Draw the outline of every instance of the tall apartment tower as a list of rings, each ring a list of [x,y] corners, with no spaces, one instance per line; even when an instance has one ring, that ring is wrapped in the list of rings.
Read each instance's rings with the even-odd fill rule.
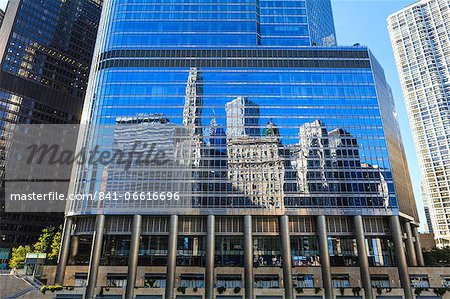
[[[80,147],[99,144],[104,150],[114,148],[114,132],[132,132],[137,130],[117,128],[117,119],[136,119],[143,115],[157,115],[178,129],[166,134],[174,152],[165,156],[174,158],[167,170],[178,175],[176,180],[168,173],[153,177],[130,168],[107,178],[112,189],[115,183],[123,192],[115,195],[126,197],[135,192],[145,198],[149,191],[153,200],[73,201],[66,211],[65,227],[55,282],[62,285],[80,284],[86,298],[92,299],[105,285],[118,286],[113,293],[130,298],[223,298],[294,298],[294,287],[305,288],[305,296],[315,296],[314,288],[326,299],[339,295],[339,288],[361,287],[366,299],[376,298],[372,284],[381,283],[412,299],[408,266],[424,265],[417,233],[418,219],[391,91],[380,66],[366,47],[336,47],[330,0],[244,0],[237,5],[229,1],[195,1],[117,0],[105,2],[82,120],[85,127],[78,141]],[[70,188],[74,195],[119,190],[104,188],[105,165],[83,165],[75,166]],[[180,185],[180,176],[186,182],[185,189],[173,189],[180,200],[170,207],[154,208],[162,190],[148,187],[157,185],[142,179],[166,177],[161,186]],[[187,132],[187,138],[182,140],[175,132]],[[151,129],[147,129],[146,140],[152,140]],[[194,123],[196,130],[188,130]]]
[[[449,110],[450,100],[450,0],[421,0],[389,16],[388,21],[388,26],[409,118],[421,172],[421,183],[423,198],[435,237],[438,246],[450,246],[450,128],[450,114]]]
[[[9,0],[6,12],[0,31],[0,109],[1,119],[0,132],[3,142],[7,142],[4,132],[11,129],[15,124],[79,124],[95,41],[101,9],[101,3],[89,0],[70,0],[66,1],[48,0]],[[33,243],[45,226],[63,224],[63,214],[42,215],[13,213],[5,213],[4,192],[4,148],[0,148],[0,178],[1,182],[0,193],[0,248],[7,251],[14,246]]]

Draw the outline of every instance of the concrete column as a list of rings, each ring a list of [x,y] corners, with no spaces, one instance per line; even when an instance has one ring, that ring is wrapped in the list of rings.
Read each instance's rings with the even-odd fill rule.
[[[285,293],[285,299],[293,299],[292,271],[291,247],[289,229],[289,218],[286,214],[280,217],[280,227],[281,243],[282,253],[283,277]]]
[[[246,215],[244,218],[244,269],[245,291],[245,295],[244,299],[253,299],[253,252],[252,229],[252,216]]]
[[[78,254],[79,245],[79,241],[80,237],[78,236],[72,236],[71,239],[70,251],[68,261],[68,263],[72,263],[71,264],[75,263],[77,254]]]
[[[333,299],[333,293],[331,273],[331,266],[330,262],[328,246],[327,225],[326,218],[323,214],[317,217],[317,231],[319,239],[319,247],[321,260],[321,264],[322,278],[325,295],[325,299]]]
[[[205,298],[214,298],[214,264],[215,242],[215,218],[212,214],[207,217],[207,225],[206,248],[206,258],[205,281]]]
[[[403,245],[403,238],[400,223],[399,216],[390,216],[390,227],[393,239],[398,266],[398,270],[401,283],[402,287],[404,291],[405,298],[414,298],[410,284],[409,274],[408,267],[404,250]]]
[[[423,255],[423,253],[417,226],[414,226],[412,230],[413,235],[415,239],[415,243],[414,244],[416,255],[418,266],[422,267],[425,266]]]
[[[408,221],[404,222],[404,229],[407,237],[406,238],[405,243],[407,251],[407,254],[409,265],[413,267],[417,266],[417,261],[416,254],[414,246],[413,237],[411,229],[410,223],[411,222]]]
[[[69,256],[69,260],[75,258],[78,253],[79,243],[79,236],[72,236],[71,241],[70,252]]]
[[[125,295],[125,299],[134,299],[134,289],[136,282],[137,268],[139,249],[141,232],[142,224],[142,215],[134,215],[133,220],[132,234],[131,238],[130,247],[128,267],[127,280]]]
[[[168,250],[167,265],[167,273],[165,295],[165,299],[175,299],[174,294],[176,271],[176,260],[177,246],[178,224],[178,215],[171,215],[170,219],[169,230]]]
[[[371,299],[373,298],[371,281],[369,267],[368,256],[366,247],[365,236],[364,231],[363,220],[362,216],[358,215],[353,217],[354,223],[356,242],[357,242],[358,258],[360,270],[362,285],[364,289],[366,299]]]
[[[105,215],[98,214],[96,218],[95,229],[93,236],[91,253],[88,274],[88,280],[85,295],[85,299],[93,299],[95,296],[95,290],[96,286],[99,267],[102,249],[104,231],[105,223]]]
[[[70,242],[73,219],[72,217],[66,217],[65,220],[64,228],[62,236],[62,240],[59,254],[58,259],[57,270],[56,268],[55,284],[64,285],[64,281],[65,271],[68,259],[70,246]]]

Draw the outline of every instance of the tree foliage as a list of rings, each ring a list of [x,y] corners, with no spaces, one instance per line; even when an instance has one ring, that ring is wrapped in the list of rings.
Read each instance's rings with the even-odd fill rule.
[[[46,253],[49,261],[54,262],[57,260],[59,253],[61,241],[61,237],[62,225],[57,228],[50,226],[43,229],[36,243],[32,245],[21,246],[12,249],[12,256],[9,263],[10,268],[15,268],[20,267],[25,260],[26,254],[31,252],[40,253]]]
[[[41,233],[39,237],[37,242],[33,245],[33,251],[37,253],[49,253],[55,233],[55,228],[51,226],[50,227],[44,228]]]
[[[61,243],[62,233],[60,228],[59,230],[55,232],[50,249],[50,253],[48,255],[48,259],[52,261],[56,261],[58,257]]]
[[[428,266],[450,266],[450,247],[446,247],[442,249],[434,248],[428,251],[423,252],[425,263]]]
[[[31,246],[27,245],[25,246],[21,246],[12,249],[12,256],[9,262],[9,267],[12,268],[16,268],[20,267],[25,260],[26,256],[27,253],[31,252]]]

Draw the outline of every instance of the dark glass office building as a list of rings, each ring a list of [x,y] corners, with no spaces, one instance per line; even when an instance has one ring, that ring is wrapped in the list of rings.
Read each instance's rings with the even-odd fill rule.
[[[6,133],[13,128],[15,124],[73,124],[79,122],[83,103],[101,10],[101,3],[88,0],[70,0],[66,1],[48,0],[41,1],[31,0],[10,0],[0,31],[0,113],[1,117],[0,128],[2,147],[0,157],[0,175],[2,179],[0,221],[0,247],[3,251],[19,244],[30,244],[36,240],[41,230],[48,225],[58,225],[62,222],[62,215],[45,215],[5,213],[4,198],[4,145],[8,142]]]
[[[417,234],[418,219],[391,92],[381,67],[366,47],[336,47],[330,0],[275,1],[271,0],[166,1],[156,0],[118,0],[106,2],[97,47],[95,70],[90,78],[83,120],[86,127],[79,140],[80,147],[99,144],[106,149],[130,146],[135,135],[162,148],[171,143],[174,163],[166,164],[167,172],[161,175],[162,166],[154,164],[122,170],[115,165],[79,165],[71,183],[73,194],[115,193],[119,200],[75,200],[67,211],[63,243],[55,283],[85,285],[85,298],[93,298],[103,285],[114,287],[114,293],[127,298],[222,298],[294,298],[295,288],[305,291],[305,295],[331,298],[342,288],[360,287],[366,298],[375,298],[373,283],[379,281],[372,273],[379,273],[386,284],[403,289],[406,298],[412,298],[407,265],[423,265]],[[168,186],[180,186],[180,181],[189,188],[177,190],[184,198],[166,210],[150,200],[129,200],[130,193],[161,198],[161,190],[167,193]],[[179,130],[189,137],[187,141],[177,139]]]

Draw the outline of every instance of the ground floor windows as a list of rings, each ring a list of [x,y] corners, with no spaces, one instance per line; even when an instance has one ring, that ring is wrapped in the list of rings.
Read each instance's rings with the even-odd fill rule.
[[[204,280],[204,275],[202,274],[183,274],[181,275],[180,276],[180,282],[179,286],[181,287],[190,288],[204,288],[205,285]]]
[[[279,267],[282,265],[281,250],[281,241],[280,237],[266,236],[257,236],[253,238],[253,245],[254,267]]]
[[[138,265],[141,266],[166,266],[167,262],[168,242],[168,236],[149,236],[145,235],[141,237],[139,252]]]
[[[442,276],[442,286],[448,288],[450,288],[450,275],[446,275]]]
[[[90,254],[92,247],[92,235],[87,235],[85,236],[72,236],[71,243],[72,251],[68,261],[69,265],[88,265],[90,258]]]
[[[358,255],[356,241],[353,237],[328,237],[328,246],[331,266],[358,266]]]
[[[420,275],[410,275],[411,286],[415,288],[428,288],[430,287],[429,278],[427,274],[422,275],[418,274]]]
[[[115,288],[115,287],[119,288],[123,288],[126,286],[127,280],[127,274],[125,273],[108,273],[107,275],[106,282],[106,286]]]
[[[306,275],[302,275],[298,274],[300,275],[294,275],[293,278],[293,285],[294,287],[303,288],[313,288],[314,286],[314,277],[311,273],[311,275],[307,274]]]
[[[101,265],[116,266],[123,266],[128,265],[129,254],[131,235],[105,235],[103,242],[103,249],[101,257]]]
[[[332,284],[333,288],[349,288],[350,286],[350,280],[349,275],[345,274],[335,274],[333,275],[332,276]]]
[[[215,266],[220,267],[243,267],[244,252],[243,243],[243,236],[217,236],[215,246]]]
[[[387,275],[371,275],[371,283],[373,288],[390,288],[390,283],[389,276]]]
[[[366,240],[366,247],[368,250],[368,258],[370,266],[385,266],[389,267],[396,266],[396,262],[394,245],[390,238],[386,237],[367,237]]]
[[[205,236],[179,236],[177,242],[177,266],[196,266],[201,267],[205,265]]]
[[[147,288],[165,288],[166,286],[166,275],[164,274],[145,274],[144,279],[144,287]]]
[[[278,275],[255,275],[254,278],[254,288],[264,288],[262,289],[269,288],[280,288],[280,280]]]
[[[242,279],[241,275],[227,274],[219,274],[221,275],[217,275],[217,287],[221,287],[222,286],[226,288],[234,288],[239,287],[237,288],[242,288]]]
[[[291,239],[291,246],[292,264],[295,268],[295,266],[320,266],[320,253],[318,241],[318,236],[292,236]]]
[[[75,287],[85,287],[87,284],[87,273],[75,273],[74,284]]]

